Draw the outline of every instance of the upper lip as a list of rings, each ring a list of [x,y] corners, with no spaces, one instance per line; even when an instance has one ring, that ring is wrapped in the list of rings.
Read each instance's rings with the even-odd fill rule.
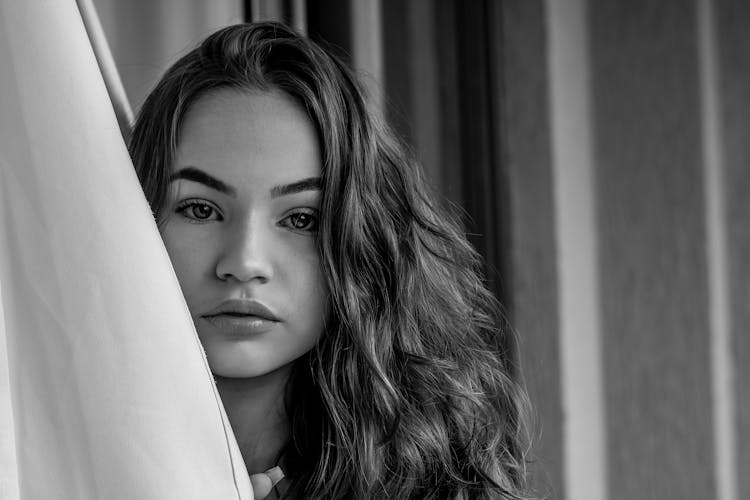
[[[231,299],[223,302],[212,310],[204,314],[203,317],[208,317],[226,314],[245,315],[255,316],[272,321],[279,321],[279,318],[265,305],[259,301],[248,299]]]

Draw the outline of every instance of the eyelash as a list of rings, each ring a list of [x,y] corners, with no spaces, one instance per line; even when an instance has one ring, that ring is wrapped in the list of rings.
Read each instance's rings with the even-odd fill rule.
[[[220,212],[217,207],[203,200],[189,199],[178,204],[175,211],[187,219],[192,223],[201,224],[214,220],[223,221],[223,216]],[[311,210],[297,211],[289,214],[282,219],[278,224],[296,232],[307,233],[313,233],[317,231],[319,222],[317,211]],[[197,207],[203,207],[211,210],[211,214],[205,218],[198,217],[193,213],[188,215],[188,211]],[[301,216],[306,217],[310,219],[308,226],[313,226],[304,228],[296,227],[292,219]],[[215,214],[217,218],[210,218]]]
[[[180,214],[191,222],[200,224],[215,220],[222,221],[223,217],[219,210],[213,205],[203,200],[189,199],[191,200],[186,200],[177,205],[175,211]],[[204,218],[198,217],[194,214],[188,215],[187,211],[196,207],[204,207],[209,209],[212,211],[211,215],[216,214],[217,218],[213,219],[209,216]]]
[[[296,232],[307,233],[315,233],[318,229],[319,219],[316,211],[296,211],[285,216],[279,223],[279,224]],[[310,227],[306,228],[297,228],[292,221],[292,217],[298,217],[300,216],[308,217],[310,220]]]

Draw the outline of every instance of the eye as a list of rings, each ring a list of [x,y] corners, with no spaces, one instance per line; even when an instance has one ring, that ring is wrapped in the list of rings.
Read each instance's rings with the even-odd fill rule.
[[[215,220],[219,221],[224,219],[216,207],[206,201],[192,199],[194,200],[186,200],[180,203],[175,210],[178,213],[192,221],[199,222],[205,222]]]
[[[305,232],[315,232],[318,228],[318,218],[315,214],[307,212],[294,212],[285,217],[280,224],[296,231]]]

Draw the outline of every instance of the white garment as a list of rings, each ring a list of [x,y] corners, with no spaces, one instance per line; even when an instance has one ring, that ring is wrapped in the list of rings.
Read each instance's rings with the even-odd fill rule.
[[[250,483],[170,263],[131,164],[74,0],[0,0],[0,499],[252,499]]]

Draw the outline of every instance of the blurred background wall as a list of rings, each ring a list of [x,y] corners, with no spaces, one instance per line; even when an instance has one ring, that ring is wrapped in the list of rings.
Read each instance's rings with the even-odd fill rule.
[[[750,3],[739,0],[303,0],[95,0],[131,102],[136,110],[167,65],[214,29],[243,20],[280,19],[332,46],[360,72],[375,104],[421,160],[431,182],[448,201],[462,208],[471,240],[487,260],[487,282],[504,303],[519,339],[513,347],[536,412],[533,479],[538,492],[559,500],[693,499],[739,500],[750,498],[750,266],[750,142]]]

